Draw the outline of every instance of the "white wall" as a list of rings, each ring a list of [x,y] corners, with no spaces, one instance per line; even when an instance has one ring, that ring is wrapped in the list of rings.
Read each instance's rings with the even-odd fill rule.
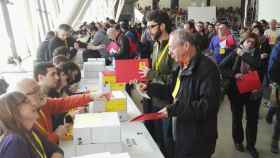
[[[211,5],[218,7],[240,7],[241,5],[241,0],[211,0]]]
[[[241,1],[239,0],[211,0],[211,4],[212,6],[223,7],[231,7],[229,6],[236,7],[240,7],[241,3]],[[206,0],[179,0],[180,2],[179,4],[181,8],[187,8],[189,6],[194,5],[201,6],[201,5],[203,2],[206,6]],[[138,2],[142,7],[150,5],[151,7],[152,3],[152,0],[138,0]],[[168,8],[170,7],[170,0],[160,0],[160,7],[163,8],[163,7]]]
[[[280,22],[280,14],[279,12],[280,0],[259,0],[258,14],[258,18],[259,20],[264,19],[270,21],[272,19],[277,19],[278,22]]]

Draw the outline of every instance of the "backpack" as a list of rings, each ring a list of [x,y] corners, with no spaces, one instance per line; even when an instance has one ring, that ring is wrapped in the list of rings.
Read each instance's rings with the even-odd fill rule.
[[[138,56],[139,50],[136,37],[134,35],[132,32],[129,31],[125,33],[125,36],[128,40],[129,44],[128,53],[129,53],[131,57],[135,57]]]

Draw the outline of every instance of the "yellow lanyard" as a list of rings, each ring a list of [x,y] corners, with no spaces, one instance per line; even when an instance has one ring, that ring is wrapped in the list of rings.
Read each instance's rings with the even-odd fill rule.
[[[41,141],[35,132],[32,132],[32,135],[38,145],[40,146],[41,150],[41,152],[33,143],[32,145],[36,152],[39,154],[40,158],[47,158],[43,145]]]
[[[177,77],[176,83],[172,93],[173,98],[174,100],[179,90],[180,85],[180,81],[181,82],[179,77]]]
[[[48,134],[45,128],[43,127],[42,126],[40,123],[36,122],[36,126],[39,128],[40,132],[41,132],[45,135],[47,135]]]
[[[163,51],[160,55],[158,59],[157,61],[156,59],[156,71],[160,70],[159,69],[160,64],[164,56],[167,52],[168,45],[167,43]]]
[[[43,111],[41,110],[40,109],[39,114],[42,120],[45,124],[47,127],[48,123],[46,122],[48,122],[46,117]],[[46,129],[38,122],[36,122],[36,126],[39,128],[42,133],[47,134],[47,129]]]

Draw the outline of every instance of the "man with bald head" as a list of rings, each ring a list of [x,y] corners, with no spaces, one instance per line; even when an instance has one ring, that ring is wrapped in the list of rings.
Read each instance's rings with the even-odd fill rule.
[[[43,93],[41,88],[39,84],[34,79],[30,79],[26,78],[27,79],[23,79],[16,83],[16,90],[21,92],[25,94],[30,100],[33,105],[36,106],[41,109],[39,112],[39,118],[36,124],[36,126],[40,131],[42,133],[47,136],[50,141],[57,144],[59,143],[59,139],[63,138],[67,131],[65,125],[59,126],[54,132],[53,129],[52,121],[51,117],[55,114],[69,111],[71,109],[77,107],[86,106],[89,102],[93,101],[98,98],[104,98],[109,99],[111,94],[107,93],[102,93],[100,94],[92,93],[77,95],[70,96],[62,98],[49,98]]]

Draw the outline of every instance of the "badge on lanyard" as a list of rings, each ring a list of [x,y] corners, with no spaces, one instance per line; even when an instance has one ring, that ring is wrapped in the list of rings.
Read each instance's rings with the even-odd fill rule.
[[[224,40],[219,43],[220,49],[219,53],[222,55],[226,54],[225,53],[226,44],[226,40]]]

